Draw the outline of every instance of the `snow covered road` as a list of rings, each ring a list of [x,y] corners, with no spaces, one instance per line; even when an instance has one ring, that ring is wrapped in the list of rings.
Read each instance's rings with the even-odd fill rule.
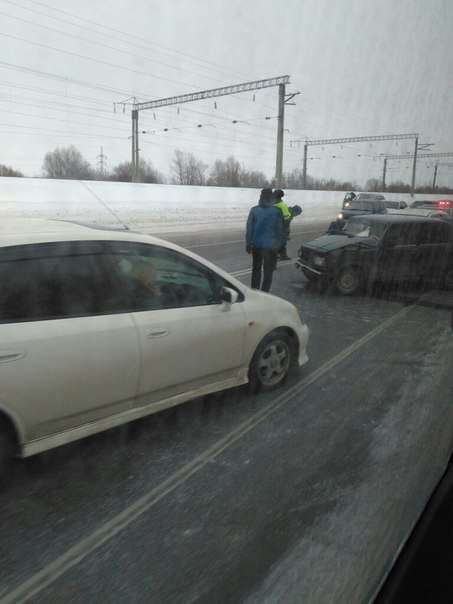
[[[0,578],[0,603],[28,601],[184,603],[188,602],[351,603],[370,601],[442,472],[452,443],[453,421],[451,405],[453,346],[447,311],[430,307],[408,306],[396,293],[380,298],[322,295],[308,285],[294,266],[282,265],[276,273],[273,291],[295,303],[311,329],[310,364],[280,391],[251,398],[237,389],[141,420],[124,429],[114,430],[18,463],[12,486],[0,496],[2,527]],[[241,230],[166,235],[230,270],[247,271],[250,261],[243,248]],[[309,226],[301,223],[290,244],[292,256],[302,239],[314,237]],[[147,503],[136,515],[138,501]]]

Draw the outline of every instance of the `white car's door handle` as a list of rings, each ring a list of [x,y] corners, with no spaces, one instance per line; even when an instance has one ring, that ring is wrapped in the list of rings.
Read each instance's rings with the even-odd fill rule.
[[[13,361],[18,360],[21,358],[25,356],[25,352],[2,351],[1,351],[0,352],[0,363],[4,363]]]
[[[148,332],[147,336],[151,339],[151,338],[155,338],[164,337],[168,335],[168,330],[164,328],[155,328]]]

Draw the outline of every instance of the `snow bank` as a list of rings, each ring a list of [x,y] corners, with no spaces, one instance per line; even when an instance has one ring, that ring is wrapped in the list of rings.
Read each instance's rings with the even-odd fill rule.
[[[77,181],[2,177],[0,181],[0,215],[2,219],[26,217],[59,218],[103,224],[116,224],[120,222],[136,230],[159,232],[179,230],[189,227],[193,230],[213,229],[243,226],[250,207],[256,204],[259,196],[259,189],[184,186],[134,183],[117,183],[98,181]],[[306,222],[331,219],[340,209],[345,192],[288,190],[285,199],[289,205],[300,204],[304,211],[303,217]],[[408,195],[387,194],[388,199],[410,199]],[[417,197],[425,199],[440,197],[422,195]]]

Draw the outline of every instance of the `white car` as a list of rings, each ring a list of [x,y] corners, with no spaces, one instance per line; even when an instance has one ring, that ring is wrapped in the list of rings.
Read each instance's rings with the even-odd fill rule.
[[[127,422],[206,394],[251,382],[254,386],[269,389],[282,383],[293,364],[301,366],[307,362],[306,350],[309,333],[294,305],[278,297],[252,290],[213,264],[173,244],[148,236],[127,231],[97,228],[63,221],[19,220],[0,224],[0,470],[5,469],[11,454],[26,457]]]

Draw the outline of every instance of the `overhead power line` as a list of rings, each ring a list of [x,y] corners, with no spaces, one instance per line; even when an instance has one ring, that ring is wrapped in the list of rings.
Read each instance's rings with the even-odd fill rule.
[[[111,93],[111,94],[128,96],[130,92],[115,88],[98,84],[94,84],[86,81],[53,73],[40,70],[26,66],[12,63],[0,60],[0,67],[2,67],[36,75],[40,77],[47,78],[62,82],[68,84],[73,84],[84,87],[100,90]]]
[[[301,140],[297,139],[293,140],[294,144],[304,142],[303,172],[303,189],[306,185],[308,146],[319,146],[352,143],[411,140],[414,140],[414,155],[411,194],[413,197],[415,186],[416,168],[418,147],[419,143],[419,135],[416,133],[405,133],[401,134],[397,134],[375,135],[367,136],[351,137]],[[383,182],[385,188],[385,174],[387,165],[384,161],[383,176]]]
[[[99,97],[89,97],[65,93],[47,89],[35,86],[29,86],[15,83],[7,81],[2,81],[4,82],[0,82],[0,87],[5,87],[9,89],[14,88],[45,94],[49,96],[53,96],[62,97],[68,99],[87,101],[91,103],[105,105],[110,103],[110,101]]]
[[[35,130],[49,133],[62,134],[66,136],[77,136],[86,137],[84,136],[92,137],[107,138],[111,139],[124,140],[128,138],[124,136],[122,137],[110,135],[106,135],[105,133],[95,133],[75,132],[71,132],[59,130],[55,130],[51,129],[32,126],[27,126],[23,124],[16,124],[0,123],[0,127],[15,128],[24,129],[28,132],[31,130]]]
[[[426,153],[418,154],[418,158],[442,158],[453,157],[453,152],[440,152],[438,153]],[[414,154],[400,154],[398,155],[386,155],[385,157],[389,160],[410,159],[414,158]]]
[[[58,13],[65,15],[82,22],[85,24],[89,24],[99,28],[125,37],[127,39],[121,42],[132,45],[137,45],[131,41],[134,39],[139,40],[142,45],[145,44],[146,47],[157,48],[164,52],[181,56],[194,62],[207,65],[211,68],[228,75],[238,75],[238,73],[228,70],[216,63],[212,61],[192,55],[188,53],[166,47],[150,41],[135,34],[111,27],[93,20],[88,19],[71,12],[60,9],[37,0],[28,0],[32,4],[37,5]],[[94,30],[99,35],[108,35],[101,32]],[[72,23],[73,26],[81,27],[79,25]],[[84,25],[85,30],[87,25]],[[245,75],[239,73],[239,75]]]
[[[286,96],[286,86],[289,82],[289,75],[258,80],[207,90],[143,102],[138,102],[134,99],[132,106],[132,168],[134,181],[138,178],[139,155],[139,135],[138,120],[139,112],[174,105],[179,105],[205,99],[232,95],[246,91],[258,90],[277,86],[279,89],[279,116],[277,136],[276,180],[278,184],[282,177],[284,118],[284,105],[299,93],[294,93]]]
[[[297,143],[303,142],[306,146],[320,146],[334,144],[339,144],[363,142],[383,141],[390,140],[405,140],[414,139],[420,136],[416,133],[409,133],[407,134],[399,134],[377,135],[369,136],[349,137],[341,138],[319,139],[308,139],[304,140],[298,139],[293,140],[292,142]]]
[[[72,124],[78,125],[87,126],[87,122],[83,122],[64,118],[57,118],[53,116],[45,116],[33,114],[11,110],[6,110],[8,114],[16,115],[24,117],[30,117],[43,119]],[[127,129],[115,128],[115,131],[127,133],[130,131]],[[99,127],[112,129],[112,126],[110,125],[97,124]]]
[[[195,72],[191,70],[149,57],[135,54],[128,50],[122,49],[100,41],[91,39],[56,28],[14,15],[0,11],[0,16],[8,18],[40,28],[75,40],[84,42],[123,54],[135,59],[142,61],[146,61],[160,65],[168,69],[172,69],[178,71],[190,72],[206,79],[214,79],[220,81],[218,78],[214,78],[206,74]],[[18,4],[9,0],[2,0],[10,4],[21,8],[25,8]],[[46,14],[32,9],[24,9],[46,16]],[[193,83],[187,85],[194,85]],[[65,23],[71,23],[67,21]]]
[[[0,35],[7,38],[48,50],[89,61],[101,65],[111,67],[115,69],[120,69],[145,77],[157,79],[177,85],[185,84],[186,85],[191,85],[184,82],[173,80],[173,79],[132,68],[116,63],[111,62],[81,54],[76,52],[70,51],[46,44],[29,40],[25,38],[0,31]]]
[[[242,92],[267,88],[280,85],[285,85],[289,83],[289,75],[259,80],[233,85],[192,93],[173,96],[151,101],[133,103],[133,109],[139,111],[153,109],[173,105],[179,105],[184,103],[216,97],[238,94]]]
[[[70,109],[72,114],[86,116],[111,122],[116,124],[120,123],[117,118],[111,117],[110,111],[109,112],[94,108],[86,107],[69,103],[65,103],[49,100],[45,103],[37,102],[25,102],[17,99],[29,99],[34,97],[15,96],[13,97],[0,97],[0,101],[3,103],[49,109],[56,111],[61,111],[66,112]],[[74,109],[81,109],[84,111],[74,111]]]
[[[61,30],[30,21],[20,17],[2,13],[7,16],[57,33],[61,33],[67,37],[70,37],[91,43],[100,45],[115,51],[127,54],[134,56],[140,60],[145,60],[153,62],[175,70],[193,73],[204,78],[219,82],[222,80],[207,74],[202,74],[189,69],[186,66],[182,67],[169,64],[158,60],[154,58],[144,57],[131,54],[128,50],[122,49],[103,43]],[[58,22],[64,23],[83,30],[83,32],[90,31],[97,35],[108,36],[109,42],[113,39],[111,34],[107,34],[98,30],[63,19],[20,4],[11,0],[3,0],[3,2],[35,14],[50,18]],[[148,50],[152,47],[159,46],[146,40],[144,40],[148,45],[148,47],[140,46],[131,42],[131,35],[124,32],[121,35],[127,36],[127,40],[116,37],[122,43]],[[69,15],[73,18],[94,24],[98,27],[111,29],[104,25],[96,22],[80,18],[79,16],[49,6],[47,7],[52,10]],[[192,61],[187,54],[176,51],[166,51],[182,55]],[[244,99],[236,98],[234,99],[244,103]],[[226,74],[228,71],[216,69]],[[262,103],[257,103],[265,107],[269,107]],[[41,3],[35,3],[44,6],[48,6]],[[201,58],[200,61],[205,61]],[[202,68],[207,69],[207,67]]]

